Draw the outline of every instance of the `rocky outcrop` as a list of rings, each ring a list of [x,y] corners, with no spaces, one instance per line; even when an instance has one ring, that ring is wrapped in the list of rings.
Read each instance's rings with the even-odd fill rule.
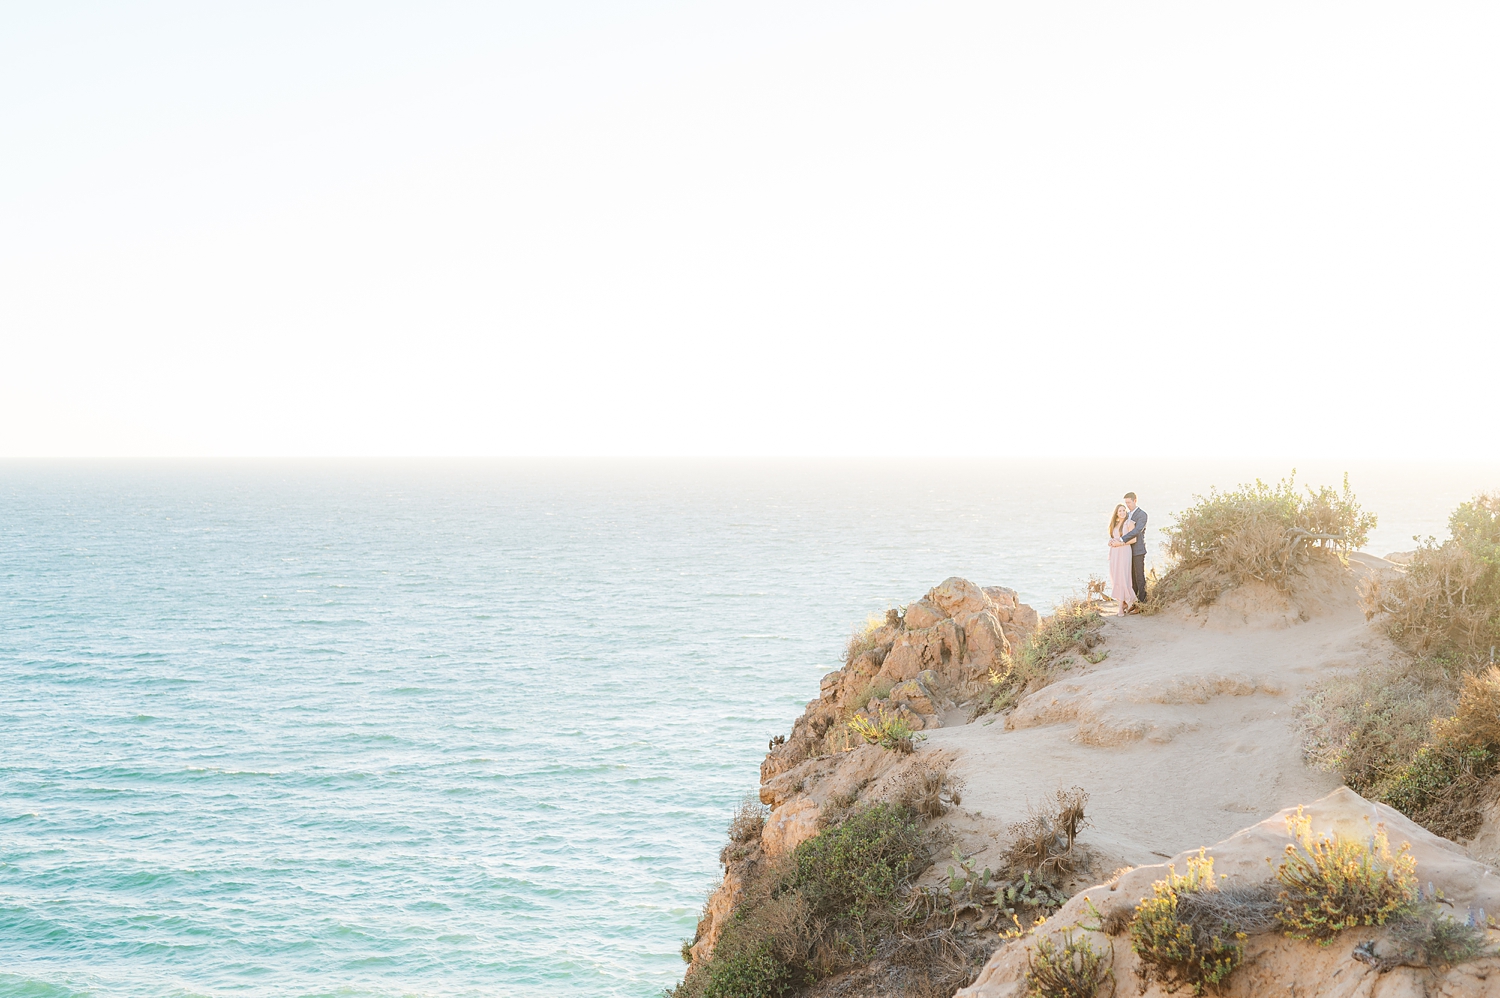
[[[810,797],[799,797],[788,801],[771,812],[763,829],[761,844],[766,856],[775,857],[790,853],[797,845],[816,834],[818,829],[819,803]]]
[[[992,601],[982,588],[966,580],[954,577],[946,580],[928,593],[926,600],[940,609],[946,617],[952,618],[993,609]]]
[[[1020,603],[1014,590],[998,587],[984,589],[964,579],[950,578],[907,607],[901,622],[875,628],[842,669],[826,674],[820,682],[819,696],[794,723],[791,734],[773,744],[760,769],[763,784],[808,759],[850,747],[847,721],[857,714],[877,720],[882,714],[899,717],[916,731],[941,726],[943,711],[972,694],[992,670],[1004,669],[1004,658],[1038,626],[1040,616],[1030,607]]]
[[[902,705],[925,719],[936,715],[942,704],[934,690],[938,679],[937,675],[929,669],[918,674],[915,678],[901,682],[890,691],[889,697],[891,701]]]
[[[902,756],[859,741],[847,727],[853,716],[900,718],[916,732],[943,726],[943,714],[978,690],[991,669],[1004,668],[1004,657],[1036,628],[1040,619],[1033,609],[1020,602],[1014,590],[1001,587],[982,588],[961,578],[950,578],[907,607],[897,623],[888,623],[869,632],[843,667],[821,677],[818,696],[794,722],[788,735],[774,739],[761,766],[760,800],[770,809],[758,841],[748,846],[724,851],[725,879],[708,901],[691,950],[695,966],[707,960],[753,866],[786,855],[818,832],[821,810],[831,802],[851,799],[901,766]]]
[[[1272,932],[1246,940],[1246,961],[1228,979],[1224,994],[1238,998],[1269,995],[1368,996],[1391,998],[1442,995],[1451,998],[1478,998],[1500,993],[1500,957],[1491,956],[1445,968],[1397,967],[1384,973],[1350,957],[1354,947],[1371,942],[1380,953],[1389,930],[1372,928],[1348,931],[1327,948]],[[1077,930],[1097,952],[1110,949],[1117,993],[1161,998],[1165,993],[1159,984],[1142,985],[1128,933],[1111,936],[1081,928],[1096,923],[1089,909],[1091,904],[1107,917],[1116,910],[1129,911],[1151,893],[1151,884],[1167,875],[1167,863],[1129,869],[1114,880],[1079,893],[1033,933],[996,951],[973,985],[958,992],[957,998],[1020,998],[1027,994],[1026,971],[1038,937],[1057,938],[1064,929]],[[1500,877],[1467,856],[1462,848],[1431,833],[1386,806],[1367,801],[1343,787],[1304,808],[1316,833],[1367,838],[1376,824],[1384,824],[1393,849],[1409,843],[1419,880],[1441,890],[1461,922],[1471,913],[1500,911]],[[1290,842],[1284,810],[1205,850],[1214,859],[1214,872],[1232,886],[1266,881]],[[1195,850],[1177,855],[1171,862],[1180,873]],[[1490,930],[1490,946],[1500,945],[1500,931]]]

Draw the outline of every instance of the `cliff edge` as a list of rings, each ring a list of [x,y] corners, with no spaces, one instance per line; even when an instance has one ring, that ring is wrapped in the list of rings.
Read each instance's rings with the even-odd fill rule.
[[[765,875],[845,816],[885,801],[919,814],[934,850],[906,887],[907,911],[942,912],[947,929],[926,935],[932,953],[946,946],[942,974],[921,970],[898,943],[845,947],[864,955],[828,965],[815,978],[777,986],[801,995],[952,995],[957,981],[971,998],[1026,994],[1025,971],[1037,939],[1081,923],[1084,898],[1136,905],[1172,861],[1210,845],[1222,872],[1267,877],[1266,863],[1286,842],[1284,813],[1305,804],[1330,828],[1369,816],[1412,847],[1422,881],[1442,879],[1447,894],[1500,912],[1493,874],[1459,847],[1346,790],[1337,776],[1304,763],[1294,704],[1311,684],[1329,675],[1388,662],[1400,653],[1366,621],[1355,594],[1360,574],[1379,568],[1368,558],[1324,571],[1296,596],[1246,585],[1205,610],[1170,609],[1153,616],[1116,617],[1077,603],[1044,621],[1009,590],[951,578],[853,641],[844,667],[828,674],[787,737],[774,739],[761,768],[759,799],[767,811],[737,821],[723,855],[725,879],[709,899],[690,948],[689,981],[701,980],[725,930]],[[1344,940],[1330,951],[1272,933],[1250,939],[1247,962],[1263,969],[1237,976],[1234,994],[1264,994],[1278,980],[1277,993],[1348,993],[1348,982],[1378,973],[1382,994],[1400,994],[1396,976],[1352,960]],[[1449,971],[1422,970],[1435,995],[1500,994],[1500,966],[1480,960]],[[1117,985],[1132,979],[1130,944],[1109,938]],[[860,727],[916,733],[914,742],[860,736]],[[993,885],[1003,885],[990,902],[973,900]],[[1027,854],[1028,835],[1046,840]],[[929,862],[950,850],[954,862]]]

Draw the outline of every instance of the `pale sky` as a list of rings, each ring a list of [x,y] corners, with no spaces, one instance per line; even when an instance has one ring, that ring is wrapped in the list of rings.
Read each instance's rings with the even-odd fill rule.
[[[1492,457],[1500,284],[1500,7],[1492,3],[1016,3],[794,2],[262,3],[11,3],[0,10],[0,456],[255,455],[984,455],[1121,452],[1161,455],[1301,454],[1374,458]]]

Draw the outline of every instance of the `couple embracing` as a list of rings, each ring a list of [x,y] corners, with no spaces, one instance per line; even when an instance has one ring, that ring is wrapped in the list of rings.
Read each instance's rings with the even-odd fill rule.
[[[1136,493],[1126,492],[1123,503],[1116,507],[1110,521],[1109,534],[1109,578],[1112,597],[1119,602],[1118,614],[1140,613],[1140,604],[1146,600],[1146,582],[1144,565],[1146,550],[1144,535],[1148,518],[1146,512],[1138,507]]]

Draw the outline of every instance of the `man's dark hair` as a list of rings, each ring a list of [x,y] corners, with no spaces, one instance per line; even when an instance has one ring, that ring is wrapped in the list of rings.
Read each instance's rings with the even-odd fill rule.
[[[1137,495],[1133,492],[1128,492],[1122,497],[1126,499],[1138,501]]]

